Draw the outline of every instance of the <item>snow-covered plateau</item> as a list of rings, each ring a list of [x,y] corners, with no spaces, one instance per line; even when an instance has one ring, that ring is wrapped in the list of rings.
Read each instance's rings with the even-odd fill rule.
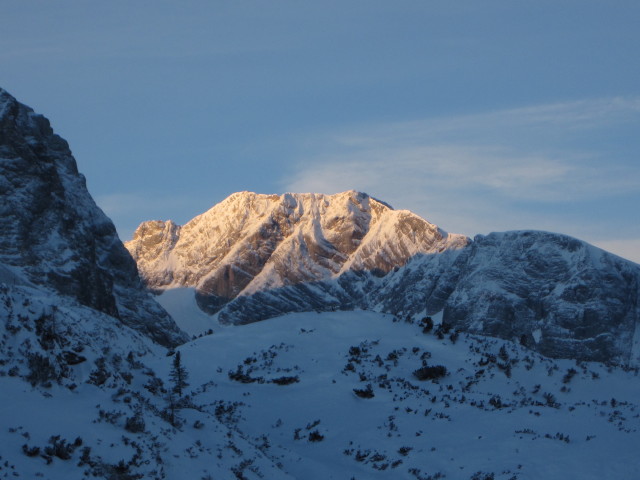
[[[66,142],[54,133],[48,121],[0,88],[0,478],[63,480],[101,478],[109,480],[314,479],[565,479],[640,479],[640,383],[638,379],[640,266],[561,234],[527,231],[496,233],[471,239],[447,232],[407,211],[397,210],[363,193],[262,195],[246,192],[236,194],[182,227],[168,221],[144,222],[127,246],[138,264],[117,237],[114,226],[93,201]]]

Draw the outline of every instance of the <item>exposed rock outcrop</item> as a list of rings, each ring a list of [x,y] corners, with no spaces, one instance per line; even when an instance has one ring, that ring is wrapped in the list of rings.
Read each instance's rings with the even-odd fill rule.
[[[67,142],[54,133],[48,120],[0,89],[0,222],[0,263],[12,282],[26,282],[74,299],[81,304],[119,319],[125,324],[147,335],[160,344],[173,345],[183,342],[186,338],[168,315],[149,295],[140,282],[135,263],[120,241],[112,223],[96,205],[87,190],[84,177],[79,173]]]

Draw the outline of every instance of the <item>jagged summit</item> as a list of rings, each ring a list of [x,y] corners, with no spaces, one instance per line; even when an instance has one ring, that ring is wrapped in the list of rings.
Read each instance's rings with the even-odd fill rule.
[[[415,255],[440,252],[465,246],[469,240],[461,235],[449,234],[407,210],[394,210],[387,204],[360,192],[348,191],[333,195],[288,193],[280,195],[268,195],[245,192],[237,192],[181,227],[170,221],[153,221],[140,224],[131,241],[125,244],[138,264],[139,271],[148,286],[157,290],[181,286],[195,287],[202,296],[208,298],[209,311],[214,311],[233,298],[288,285],[335,278],[349,271],[365,271],[380,275],[404,264]]]
[[[134,263],[118,238],[114,225],[96,205],[86,188],[84,176],[80,174],[67,142],[54,133],[47,119],[19,102],[5,90],[0,89],[0,223],[0,265],[6,276],[11,275],[13,284],[29,284],[48,289],[75,300],[81,304],[107,314],[148,335],[161,344],[172,345],[182,342],[185,338],[168,315],[143,289]]]

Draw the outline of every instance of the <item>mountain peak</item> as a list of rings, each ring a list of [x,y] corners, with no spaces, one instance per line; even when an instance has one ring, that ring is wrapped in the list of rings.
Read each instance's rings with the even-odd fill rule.
[[[310,193],[302,193],[288,192],[280,194],[262,194],[250,191],[243,191],[234,193],[230,195],[219,204],[213,207],[212,210],[219,206],[223,206],[227,208],[237,205],[244,207],[253,205],[260,206],[276,203],[291,207],[310,205],[320,202],[336,203],[349,202],[355,205],[365,205],[372,202],[391,210],[394,210],[389,204],[374,198],[365,193],[354,190],[350,190],[334,194]]]
[[[417,254],[435,253],[464,246],[470,241],[462,235],[450,235],[409,211],[396,210],[364,193],[351,190],[332,195],[309,193],[289,193],[270,195],[247,192],[235,193],[181,227],[169,222],[145,222],[136,231],[134,238],[125,244],[136,261],[143,278],[151,288],[162,289],[183,286],[194,287],[207,302],[208,311],[216,311],[233,298],[277,287],[335,278],[349,271],[367,271],[382,275],[401,265]]]

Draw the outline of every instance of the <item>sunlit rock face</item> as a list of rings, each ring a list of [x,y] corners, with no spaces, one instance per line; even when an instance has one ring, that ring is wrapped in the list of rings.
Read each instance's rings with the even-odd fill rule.
[[[404,264],[416,254],[436,253],[465,246],[469,239],[460,235],[450,235],[408,211],[396,211],[386,204],[359,192],[350,191],[335,195],[303,194],[265,195],[248,192],[236,193],[180,228],[172,222],[153,221],[142,223],[126,246],[136,260],[142,276],[149,287],[155,289],[190,286],[198,290],[202,303],[210,311],[216,311],[223,305],[236,297],[298,284],[337,278],[346,272],[366,272],[379,277]]]
[[[79,173],[67,142],[54,133],[48,120],[0,89],[0,222],[0,269],[39,287],[45,287],[89,307],[119,319],[164,345],[180,344],[185,338],[165,311],[152,299],[142,286],[134,262],[120,241],[112,223],[96,205],[86,189],[84,177]]]

